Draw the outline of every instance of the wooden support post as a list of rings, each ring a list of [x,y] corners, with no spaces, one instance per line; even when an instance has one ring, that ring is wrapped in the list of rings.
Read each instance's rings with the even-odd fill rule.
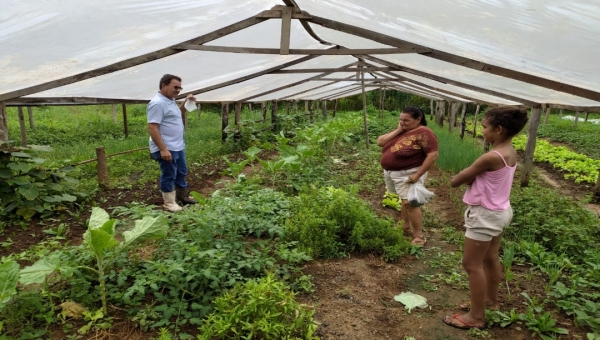
[[[271,115],[272,128],[273,127],[275,133],[279,133],[280,129],[280,126],[278,121],[277,112],[278,108],[278,104],[277,100],[273,100],[272,103],[271,110],[272,108]]]
[[[18,116],[20,128],[21,138],[21,144],[23,147],[27,147],[26,127],[25,122],[24,116],[23,109],[20,105],[18,108]]]
[[[335,118],[337,112],[338,104],[338,99],[335,99],[333,112],[332,116]]]
[[[108,168],[107,161],[107,156],[104,147],[96,147],[97,172],[98,178],[98,183],[101,188],[105,188],[109,186]]]
[[[128,126],[127,115],[126,104],[122,104],[123,117],[124,131],[125,137],[128,138]]]
[[[250,101],[248,104],[248,109],[251,113],[252,111],[252,104]]]
[[[222,108],[221,112],[222,118],[222,132],[221,136],[222,142],[225,142],[227,138],[226,128],[227,128],[229,124],[228,109],[228,103],[222,103]]]
[[[464,137],[466,125],[466,119],[467,103],[463,103],[463,105],[460,122],[460,135],[461,141]]]
[[[434,116],[434,101],[432,98],[430,101],[430,121],[432,121]]]
[[[240,102],[236,102],[235,104],[234,123],[236,126],[240,125],[241,119],[241,109],[242,103]]]
[[[286,101],[286,115],[288,115],[289,117],[290,113],[290,102],[288,101]]]
[[[327,105],[328,101],[327,100],[323,100],[321,104],[322,106],[322,116],[325,121],[327,118]]]
[[[440,127],[443,127],[443,124],[445,112],[445,101],[438,101],[438,109],[437,113],[436,122]]]
[[[563,109],[560,109],[559,114],[559,118],[562,119],[563,115]]]
[[[579,111],[576,111],[574,123],[574,127],[577,127],[580,113]]]
[[[313,123],[314,121],[314,112],[315,100],[311,101],[309,108],[310,116],[310,123]]]
[[[382,107],[382,114],[383,116],[383,111],[385,111],[385,104],[386,92],[386,88],[385,86],[383,90]]]
[[[364,80],[364,72],[360,72],[361,78],[362,97],[363,105],[363,118],[365,134],[365,139],[366,147],[368,150],[369,146],[369,133],[367,120],[366,103],[365,83]]]
[[[477,130],[478,120],[478,116],[480,109],[480,104],[477,104],[476,111],[475,110],[474,120],[473,125],[474,123],[473,132],[473,138],[476,138],[477,136]]]
[[[536,107],[531,109],[531,115],[529,124],[528,137],[525,151],[524,162],[524,168],[522,173],[521,186],[524,187],[528,186],[529,180],[533,171],[533,160],[536,142],[537,132],[540,122],[542,109],[540,107]]]
[[[545,118],[544,121],[544,125],[547,125],[551,111],[551,109],[549,106],[546,110]]]
[[[262,122],[264,123],[266,120],[266,112],[267,114],[266,108],[266,104],[267,103],[263,102],[262,101],[261,106]]]
[[[294,101],[294,115],[297,115],[298,113],[298,102],[296,101]]]
[[[282,21],[280,40],[280,55],[288,55],[290,46],[291,25],[291,21],[293,12],[293,7],[289,6],[282,7],[282,12],[281,23]]]
[[[309,108],[308,104],[309,104],[307,100],[303,102],[305,103],[305,105],[304,114],[308,114],[309,112]]]
[[[0,141],[7,141],[8,139],[8,128],[6,122],[6,106],[4,101],[0,101]]]
[[[27,106],[30,129],[33,130],[35,129],[33,114],[33,110],[31,106],[29,106],[28,108]]]
[[[6,102],[2,101],[1,103],[0,101],[0,140],[5,140],[6,142],[9,138],[7,119],[6,106]]]
[[[200,117],[201,113],[201,104],[199,103],[197,103],[197,111],[196,111],[197,113],[197,117]]]
[[[585,112],[584,121],[584,123],[587,123],[588,121],[589,112]]]
[[[450,105],[449,125],[449,132],[453,132],[454,127],[456,122],[456,116],[458,109],[458,103],[456,102],[452,102]]]
[[[117,124],[117,117],[116,108],[116,104],[112,104],[111,106],[113,122],[115,124]]]

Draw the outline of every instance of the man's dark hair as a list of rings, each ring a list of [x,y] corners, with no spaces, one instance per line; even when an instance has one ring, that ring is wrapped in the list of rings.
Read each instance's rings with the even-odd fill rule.
[[[425,115],[421,109],[417,107],[411,106],[407,106],[409,107],[404,108],[401,113],[405,113],[410,114],[413,119],[421,119],[420,121],[420,125],[425,126],[427,126],[427,122],[425,116]]]
[[[180,77],[174,75],[168,74],[164,74],[160,80],[159,86],[159,90],[162,89],[163,85],[168,86],[173,78],[181,82],[182,81]]]
[[[484,115],[484,117],[493,128],[500,126],[507,131],[507,136],[512,137],[519,133],[524,127],[528,121],[527,110],[509,106],[498,106],[487,111]]]

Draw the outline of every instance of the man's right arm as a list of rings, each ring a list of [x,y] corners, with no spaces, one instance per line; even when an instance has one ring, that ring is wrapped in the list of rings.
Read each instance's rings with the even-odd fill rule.
[[[156,145],[159,149],[160,153],[162,159],[166,161],[171,161],[172,159],[170,151],[167,148],[160,134],[159,125],[158,123],[148,123],[148,129],[150,136],[152,140]]]

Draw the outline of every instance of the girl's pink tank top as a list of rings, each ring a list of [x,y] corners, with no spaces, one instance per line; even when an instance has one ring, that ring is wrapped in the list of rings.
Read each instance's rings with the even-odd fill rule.
[[[464,195],[463,200],[466,204],[473,205],[480,205],[490,210],[499,211],[504,211],[510,207],[510,201],[509,201],[513,178],[516,170],[516,164],[513,166],[508,166],[503,156],[498,151],[492,151],[497,153],[501,158],[505,165],[503,168],[493,171],[487,171],[477,176],[474,181],[467,190]]]

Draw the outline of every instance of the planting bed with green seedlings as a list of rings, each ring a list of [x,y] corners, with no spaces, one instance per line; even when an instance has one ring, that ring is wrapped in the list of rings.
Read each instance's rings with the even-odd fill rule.
[[[246,128],[236,131],[241,138],[221,144],[218,128],[201,128],[220,124],[219,115],[203,112],[200,117],[189,117],[188,144],[193,194],[200,203],[175,214],[162,212],[142,190],[155,190],[156,165],[149,160],[129,162],[137,156],[123,156],[124,161],[113,165],[116,183],[124,173],[143,173],[137,180],[143,185],[117,200],[119,189],[112,189],[79,202],[78,218],[62,219],[60,210],[52,216],[34,215],[25,228],[6,229],[2,239],[8,245],[0,264],[0,339],[84,339],[114,336],[130,339],[303,339],[332,338],[461,339],[468,336],[496,339],[519,338],[559,338],[567,331],[568,337],[596,339],[600,333],[598,325],[600,256],[592,244],[599,236],[598,219],[568,198],[533,182],[531,188],[513,188],[512,200],[516,218],[507,230],[501,254],[505,273],[499,311],[487,311],[489,330],[465,333],[442,324],[441,316],[453,314],[460,299],[467,297],[468,278],[462,267],[462,190],[449,188],[449,178],[481,155],[480,143],[467,137],[463,140],[432,125],[440,143],[440,156],[425,185],[437,194],[433,201],[424,206],[424,227],[428,242],[425,247],[410,246],[410,236],[403,233],[395,199],[387,196],[387,208],[382,206],[385,190],[379,165],[380,149],[374,143],[377,137],[397,126],[398,112],[384,112],[382,119],[374,108],[369,112],[370,148],[365,147],[362,112],[337,112],[337,117],[308,125],[299,115],[282,119],[282,133],[256,136]],[[17,232],[30,233],[38,227],[47,231],[47,241],[13,253],[7,237]],[[426,296],[430,308],[408,311],[392,299],[405,290]],[[58,179],[69,182],[66,177],[85,183],[88,173],[78,170]],[[53,160],[52,169],[69,162]],[[59,196],[48,188],[43,197]],[[195,172],[202,172],[202,180],[194,179]],[[107,111],[101,115],[112,124]],[[93,148],[99,139],[88,144]]]
[[[584,117],[580,115],[577,126],[574,126],[574,122],[570,120],[560,119],[559,115],[555,114],[551,114],[547,124],[540,124],[538,131],[538,137],[543,138],[548,138],[552,141],[566,143],[575,150],[593,159],[600,159],[600,148],[597,146],[600,145],[600,124],[584,123]],[[590,119],[600,119],[600,114],[591,113],[588,118]],[[566,112],[564,115],[570,114],[572,117],[575,114],[571,112]]]

